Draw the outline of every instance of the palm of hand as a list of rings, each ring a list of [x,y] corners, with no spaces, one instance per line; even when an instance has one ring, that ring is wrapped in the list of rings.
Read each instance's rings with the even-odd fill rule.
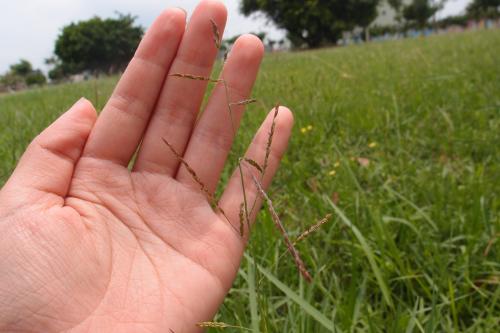
[[[51,256],[50,268],[29,288],[43,290],[45,294],[32,318],[52,329],[63,330],[70,328],[85,331],[97,327],[104,330],[137,332],[147,328],[152,331],[158,327],[176,327],[178,332],[194,330],[194,324],[212,316],[230,286],[239,263],[243,242],[235,231],[214,212],[203,195],[167,176],[129,172],[126,168],[91,159],[82,159],[77,167],[72,185],[64,207],[30,212],[31,217],[23,217],[23,230],[31,230],[47,223],[56,224],[48,230],[37,230],[25,240],[27,244],[24,248],[18,240],[11,239],[18,247],[28,249],[24,256],[41,261],[33,265],[43,265],[45,256]],[[50,242],[50,248],[46,250],[44,242]],[[190,323],[188,326],[170,323]]]
[[[202,116],[196,121],[207,82],[184,80],[167,73],[185,73],[208,77],[217,52],[213,45],[211,19],[222,29],[226,19],[225,9],[219,1],[205,0],[198,6],[185,32],[185,14],[178,9],[167,10],[157,19],[144,38],[137,52],[99,118],[89,101],[81,100],[33,141],[0,194],[0,330],[54,332],[65,331],[174,332],[179,333],[197,331],[195,324],[212,318],[234,280],[244,248],[248,230],[243,238],[238,234],[240,205],[243,200],[241,181],[245,184],[247,201],[260,203],[249,170],[241,180],[239,173],[233,174],[219,202],[225,213],[224,218],[214,211],[197,183],[161,140],[166,138],[196,172],[208,191],[214,193],[243,112],[243,105],[234,106],[231,121],[227,114],[227,105],[248,98],[263,54],[262,44],[254,36],[243,36],[236,43],[223,71],[225,85],[217,84]],[[271,146],[267,171],[262,180],[263,188],[269,185],[287,145],[293,120],[289,111],[281,107],[278,117],[268,116],[245,155],[261,164],[266,156],[266,144],[271,126],[275,121],[276,132]],[[139,150],[132,172],[127,168],[139,146]]]

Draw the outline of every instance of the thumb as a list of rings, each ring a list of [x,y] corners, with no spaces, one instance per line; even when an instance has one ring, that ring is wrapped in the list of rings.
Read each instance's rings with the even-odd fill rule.
[[[60,197],[66,196],[71,182],[75,165],[80,157],[90,132],[97,118],[96,111],[89,101],[82,98],[65,113],[33,140],[22,157],[6,187],[10,191],[14,192],[28,190],[41,192],[47,194],[54,194]]]

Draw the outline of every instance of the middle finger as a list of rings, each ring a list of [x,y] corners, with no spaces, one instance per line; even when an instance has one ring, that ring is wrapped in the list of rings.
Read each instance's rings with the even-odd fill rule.
[[[216,24],[221,35],[225,26],[227,15],[227,11],[223,3],[216,0],[203,0],[194,11],[168,76],[147,130],[134,167],[134,171],[157,173],[174,176],[179,165],[178,159],[169,149],[162,140],[163,137],[172,145],[174,149],[182,155],[184,151],[202,102],[208,82],[170,76],[173,74],[186,74],[205,77],[210,76],[218,50],[215,44],[211,19]]]

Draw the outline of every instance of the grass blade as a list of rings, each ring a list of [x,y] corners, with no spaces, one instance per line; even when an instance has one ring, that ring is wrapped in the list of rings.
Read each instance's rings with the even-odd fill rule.
[[[438,227],[435,223],[423,209],[419,207],[401,194],[397,192],[388,186],[384,185],[383,189],[385,189],[390,193],[395,196],[399,199],[406,203],[417,211],[428,223],[433,229],[434,231],[438,231]]]
[[[361,232],[331,200],[331,199],[325,196],[325,198],[335,211],[335,212],[343,223],[352,230],[368,260],[379,286],[385,300],[387,304],[392,308],[394,307],[390,291],[383,277],[380,269],[375,259],[375,256],[371,248]]]
[[[341,332],[341,330],[335,325],[333,321],[328,318],[322,313],[303,298],[295,292],[282,282],[269,271],[257,264],[257,268],[262,274],[266,278],[279,289],[291,300],[299,306],[302,310],[313,318],[319,323],[326,328],[331,332]],[[245,254],[246,259],[249,261],[254,261],[249,255]]]
[[[248,270],[247,277],[249,297],[250,308],[251,320],[251,327],[254,332],[260,332],[259,326],[260,320],[258,310],[256,285],[255,280],[255,260],[247,258],[247,264]]]

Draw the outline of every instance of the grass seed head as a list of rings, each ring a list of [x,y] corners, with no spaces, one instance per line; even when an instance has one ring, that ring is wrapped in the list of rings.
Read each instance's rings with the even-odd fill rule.
[[[294,245],[291,241],[275,209],[272,201],[266,193],[260,183],[251,172],[252,179],[257,189],[259,194],[262,198],[266,202],[273,221],[275,225],[280,232],[284,240],[288,250],[292,256],[297,267],[299,271],[305,280],[310,283],[312,282],[312,278],[298,252]]]
[[[239,217],[240,229],[240,236],[243,237],[244,235],[245,216],[245,204],[242,202],[240,205]]]
[[[304,232],[298,237],[294,243],[294,245],[308,237],[310,235],[318,230],[325,224],[329,221],[332,216],[332,214],[329,214],[319,221],[319,222],[312,226]]]
[[[252,104],[257,102],[257,100],[255,99],[246,99],[248,100],[237,101],[239,102],[230,103],[231,106],[242,106]]]
[[[212,28],[213,37],[216,48],[219,49],[221,48],[221,35],[219,29],[217,25],[213,19],[210,19],[211,24]]]
[[[222,208],[221,208],[216,199],[214,195],[209,191],[207,187],[199,177],[195,171],[175,149],[165,138],[162,138],[163,141],[178,160],[186,169],[193,179],[199,186],[201,190],[206,196],[214,208],[218,210],[225,218],[232,228],[237,231]]]
[[[255,160],[248,158],[244,158],[245,163],[246,162],[256,169],[262,174],[263,173],[263,169]]]
[[[183,78],[187,79],[199,81],[205,81],[214,83],[218,83],[222,81],[221,80],[215,79],[213,79],[209,77],[200,76],[196,75],[179,73],[173,73],[175,74],[171,74],[168,76],[175,77]]]
[[[231,326],[229,325],[224,323],[216,322],[202,322],[195,325],[201,328],[227,328]]]
[[[279,109],[280,105],[278,102],[275,107],[274,112],[273,119],[270,131],[268,136],[268,140],[266,146],[266,151],[263,168],[262,176],[264,176],[266,170],[267,170],[269,158],[271,152],[271,148],[273,140],[276,124],[276,119],[279,113]]]

